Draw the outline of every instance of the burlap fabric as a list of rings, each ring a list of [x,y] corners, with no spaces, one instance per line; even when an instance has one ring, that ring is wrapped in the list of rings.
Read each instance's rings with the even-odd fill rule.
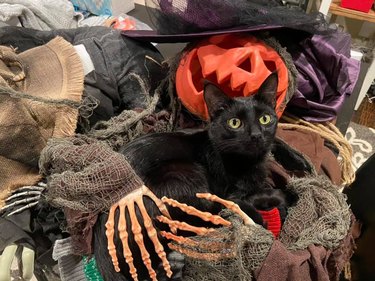
[[[10,47],[0,46],[0,175],[0,205],[12,190],[22,186],[35,184],[40,178],[38,171],[38,160],[41,151],[50,137],[64,137],[74,134],[83,88],[83,69],[79,58],[71,44],[58,36],[45,45],[31,49],[20,54]]]

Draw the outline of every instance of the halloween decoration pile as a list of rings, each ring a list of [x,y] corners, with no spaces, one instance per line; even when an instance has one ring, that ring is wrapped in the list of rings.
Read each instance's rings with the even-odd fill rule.
[[[121,105],[125,100],[131,108],[123,107],[110,119],[97,122],[95,126],[82,126],[82,133],[69,137],[50,139],[41,153],[39,164],[40,171],[47,185],[41,196],[56,207],[64,210],[74,254],[84,256],[84,264],[94,256],[96,261],[89,262],[91,270],[97,265],[98,271],[94,275],[109,281],[120,280],[269,280],[269,276],[276,280],[336,280],[353,252],[355,220],[343,196],[332,182],[317,175],[323,168],[284,141],[275,126],[299,85],[300,69],[295,67],[295,54],[300,42],[317,35],[323,40],[336,32],[330,29],[321,14],[308,15],[282,7],[278,1],[155,0],[146,2],[156,4],[156,9],[152,10],[159,34],[147,31],[123,32],[125,36],[137,38],[135,45],[145,40],[156,42],[190,42],[184,50],[168,62],[159,65],[161,74],[164,66],[169,67],[169,73],[156,88],[142,82],[151,75],[146,66],[147,76],[127,75],[137,81],[139,95],[120,96]],[[207,143],[216,142],[216,146],[231,153],[223,153],[224,161],[212,161],[225,167],[213,167],[208,161],[215,158]],[[163,134],[180,138],[204,140],[198,150],[193,150],[194,142],[157,141]],[[248,133],[248,138],[258,145],[231,143],[233,134]],[[261,176],[258,182],[249,180],[248,163],[254,164]],[[221,98],[205,96],[204,90],[212,91],[213,83],[222,88]],[[114,80],[126,89],[121,70]],[[356,75],[352,75],[345,88],[350,89]],[[182,185],[181,191],[172,187],[184,181],[191,184]],[[266,86],[271,76],[273,81],[271,90]],[[134,96],[143,106],[132,103]],[[285,31],[294,33],[285,40]],[[356,67],[349,61],[344,68]],[[341,61],[348,62],[348,58],[344,55]],[[174,131],[187,128],[194,128],[180,132]],[[267,133],[272,141],[265,141]],[[99,107],[108,98],[100,100]],[[233,184],[228,189],[226,182]]]

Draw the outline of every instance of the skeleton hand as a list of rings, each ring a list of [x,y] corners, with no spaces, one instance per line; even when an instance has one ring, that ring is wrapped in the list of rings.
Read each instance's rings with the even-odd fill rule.
[[[187,230],[195,233],[199,236],[189,237],[178,236],[170,232],[162,231],[161,235],[173,242],[168,244],[171,249],[193,258],[207,260],[218,260],[226,258],[236,257],[237,250],[235,244],[227,240],[228,236],[226,232],[227,228],[231,226],[231,222],[228,221],[219,216],[213,215],[207,212],[202,212],[194,208],[165,197],[161,199],[165,203],[178,208],[190,215],[194,215],[205,221],[209,221],[217,225],[221,225],[225,228],[217,228],[219,229],[198,227],[191,226],[183,222],[173,221],[166,217],[160,216],[158,217],[159,221],[163,222],[171,226],[176,227],[181,230]],[[223,206],[237,214],[241,217],[245,225],[256,225],[251,218],[246,215],[239,207],[236,203],[222,199],[214,195],[207,193],[198,193],[197,197],[222,204]],[[202,237],[208,238],[203,240]]]
[[[35,254],[34,250],[28,247],[12,244],[5,247],[0,257],[0,281],[11,281],[11,269],[12,263],[19,247],[21,250],[21,255],[19,263],[19,269],[22,274],[23,280],[31,280],[34,272],[34,262]],[[36,186],[26,186],[18,188],[15,192],[5,200],[6,205],[0,209],[0,213],[4,213],[3,217],[9,217],[13,215],[24,211],[37,205],[42,193],[46,186],[42,181]]]
[[[11,216],[18,213],[35,206],[38,204],[40,198],[42,193],[46,187],[46,184],[40,181],[37,186],[26,186],[18,188],[15,192],[5,200],[6,205],[0,209],[0,213],[6,212],[12,209],[12,211],[5,215],[7,216]]]
[[[149,237],[154,244],[155,250],[162,262],[165,271],[168,277],[172,277],[172,273],[170,265],[166,257],[166,254],[162,245],[158,239],[156,230],[153,225],[150,217],[148,214],[143,202],[143,196],[147,196],[153,200],[161,212],[166,218],[170,218],[169,212],[163,202],[152,193],[146,186],[142,186],[142,187],[132,192],[123,198],[111,207],[106,225],[106,234],[108,241],[108,251],[115,269],[118,273],[120,270],[118,260],[116,254],[116,250],[114,242],[114,230],[115,212],[118,207],[120,212],[118,227],[119,234],[123,247],[124,255],[126,262],[129,266],[131,275],[134,280],[138,280],[137,275],[137,271],[134,265],[132,254],[129,248],[128,241],[128,235],[126,227],[126,216],[125,212],[127,207],[132,226],[131,230],[134,235],[134,238],[140,250],[142,258],[152,280],[156,280],[156,273],[151,264],[150,256],[145,247],[143,240],[143,236],[141,232],[142,228],[138,221],[135,209],[135,205],[137,205],[142,215],[145,227]],[[173,228],[172,231],[176,231]]]
[[[142,258],[152,280],[156,280],[156,273],[151,264],[150,256],[145,247],[141,231],[142,229],[137,219],[134,205],[137,204],[143,217],[144,224],[149,237],[155,246],[155,250],[161,260],[168,277],[172,277],[172,272],[163,247],[157,237],[156,231],[148,214],[143,202],[143,196],[148,196],[154,201],[163,215],[157,217],[158,220],[169,225],[172,232],[166,232],[162,231],[161,235],[178,243],[192,243],[196,246],[196,242],[189,238],[181,237],[175,235],[177,229],[194,232],[199,235],[217,235],[215,228],[209,228],[192,226],[184,222],[171,220],[170,216],[164,203],[180,209],[190,215],[194,215],[205,221],[218,225],[229,227],[232,223],[219,216],[206,212],[202,212],[191,206],[186,205],[165,197],[160,200],[145,186],[139,188],[126,196],[111,207],[106,225],[106,233],[108,241],[108,250],[116,271],[120,271],[114,240],[114,230],[115,212],[118,207],[120,211],[119,223],[118,228],[123,247],[124,255],[126,261],[129,266],[131,276],[134,280],[138,280],[137,275],[137,271],[134,265],[132,254],[129,248],[128,241],[128,235],[126,227],[126,221],[125,210],[128,209],[130,219],[135,240],[141,252]],[[197,194],[197,197],[219,203],[238,214],[243,220],[245,224],[256,224],[233,202],[224,200],[214,195],[206,194]],[[169,244],[170,248],[181,252],[188,255],[188,252],[173,244]],[[211,250],[216,245],[208,244],[205,246]],[[222,247],[219,243],[216,247]]]

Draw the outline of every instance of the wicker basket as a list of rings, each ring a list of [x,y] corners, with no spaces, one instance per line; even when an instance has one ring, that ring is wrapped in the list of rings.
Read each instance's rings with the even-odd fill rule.
[[[366,127],[370,127],[375,129],[375,101],[370,102],[370,99],[366,97],[367,98],[364,98],[359,108],[355,114],[353,120],[355,123],[366,126]]]

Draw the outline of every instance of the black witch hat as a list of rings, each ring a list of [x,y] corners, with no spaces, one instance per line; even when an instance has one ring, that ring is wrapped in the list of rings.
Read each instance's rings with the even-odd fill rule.
[[[303,11],[289,8],[276,0],[146,0],[145,3],[151,18],[156,28],[156,31],[125,31],[124,35],[136,38],[160,43],[167,42],[187,42],[199,38],[214,35],[228,33],[235,33],[286,28],[303,31],[314,34],[323,34],[331,31],[322,13],[315,13],[307,14]]]

